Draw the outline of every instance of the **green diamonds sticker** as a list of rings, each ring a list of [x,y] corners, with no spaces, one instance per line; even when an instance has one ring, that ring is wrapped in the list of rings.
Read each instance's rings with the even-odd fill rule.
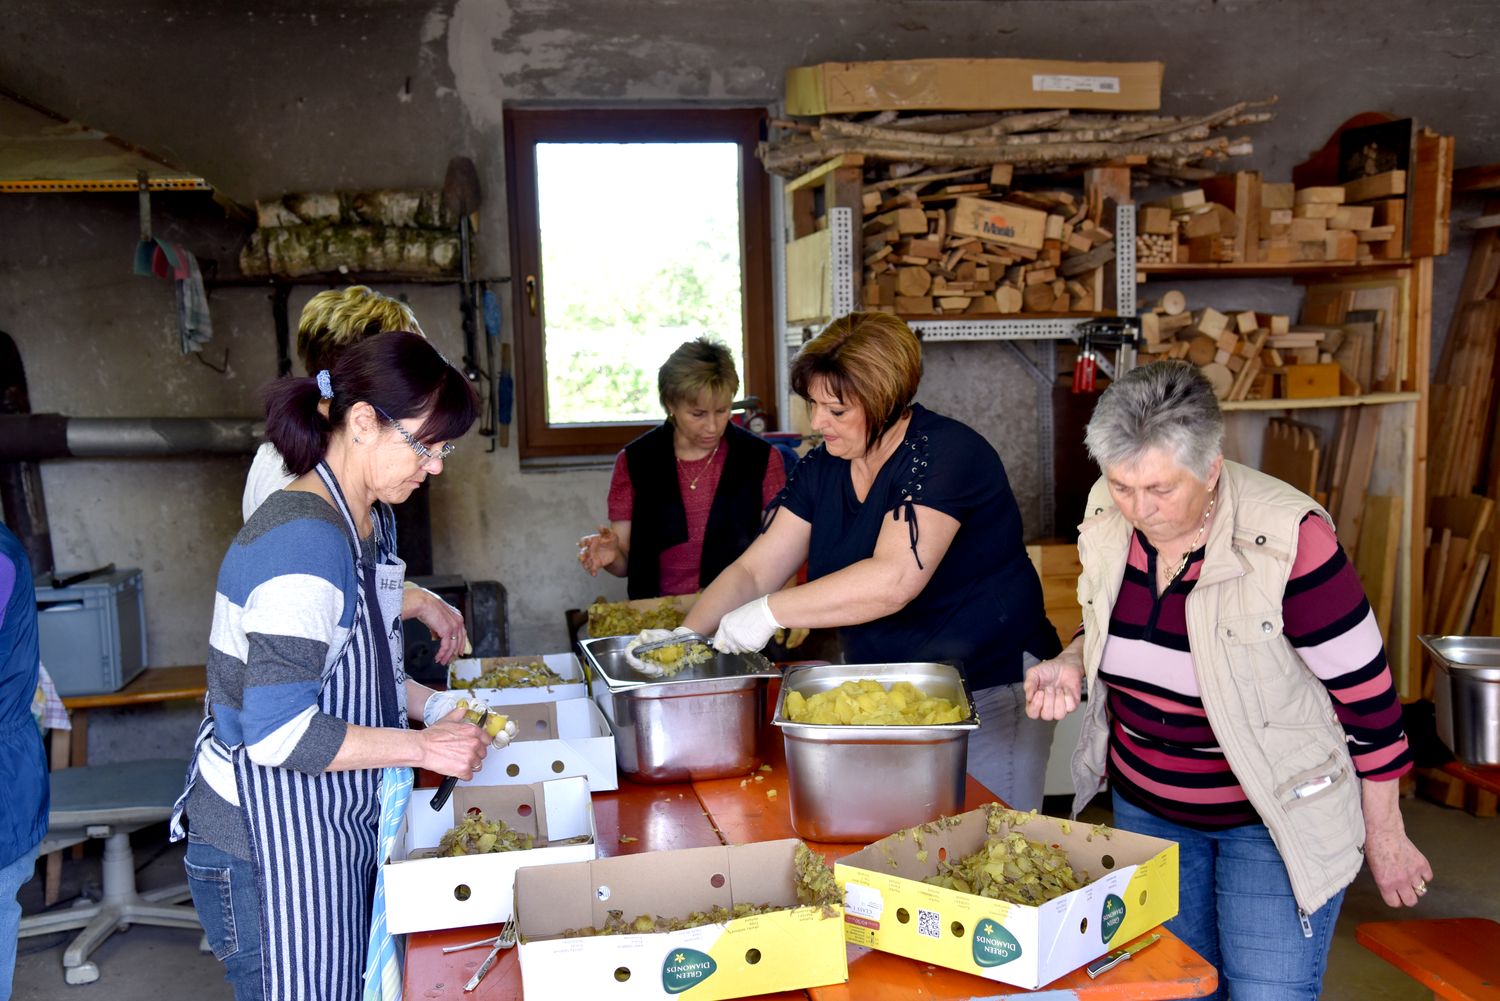
[[[1020,942],[998,921],[986,919],[978,922],[972,940],[972,956],[975,963],[984,968],[1000,966],[1019,958],[1022,953]]]
[[[1102,911],[1100,925],[1102,940],[1107,944],[1116,933],[1123,922],[1127,910],[1123,900],[1118,895],[1108,894],[1105,899]]]
[[[704,981],[715,972],[717,964],[713,958],[707,954],[693,949],[681,948],[669,953],[664,962],[662,972],[663,989],[669,994],[675,995],[696,986]]]

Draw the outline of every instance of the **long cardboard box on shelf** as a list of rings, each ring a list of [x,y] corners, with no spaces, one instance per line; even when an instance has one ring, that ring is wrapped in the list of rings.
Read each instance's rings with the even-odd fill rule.
[[[794,862],[797,839],[767,842],[658,852],[523,869],[516,874],[515,888],[522,984],[526,996],[656,1001],[677,996],[712,1001],[842,983],[848,979],[842,908],[798,906]],[[564,930],[604,926],[613,910],[628,922],[641,915],[680,918],[718,906],[730,908],[739,903],[784,905],[789,909],[671,932],[562,938]]]
[[[940,859],[959,860],[979,850],[987,840],[988,807],[897,833],[835,863],[836,877],[845,890],[845,932],[848,942],[1033,990],[1083,965],[1173,917],[1178,909],[1178,845],[1174,842],[1037,815],[1012,815],[1026,819],[1015,829],[1031,840],[1062,846],[1075,870],[1085,870],[1093,878],[1083,887],[1034,908],[933,886],[922,879],[937,873]]]
[[[569,652],[533,656],[512,656],[488,658],[461,658],[454,661],[450,668],[449,686],[455,690],[462,687],[455,682],[477,679],[492,667],[503,664],[526,663],[540,660],[564,681],[550,686],[493,688],[471,688],[473,696],[493,704],[516,705],[547,702],[588,697],[588,688],[582,667],[576,656]]]
[[[886,110],[991,110],[1050,108],[1148,111],[1160,108],[1163,62],[1082,62],[1055,60],[939,58],[823,64],[788,69],[785,82],[785,107],[787,114],[808,116]]]
[[[514,877],[520,867],[589,860],[596,855],[596,836],[588,782],[579,776],[530,784],[457,787],[445,805],[435,812],[429,804],[435,789],[414,789],[390,860],[384,864],[388,928],[394,934],[485,924],[507,920],[514,914]],[[508,826],[532,835],[538,847],[528,850],[448,858],[430,857],[444,833],[452,829],[471,807],[483,810],[487,818],[504,820]]]

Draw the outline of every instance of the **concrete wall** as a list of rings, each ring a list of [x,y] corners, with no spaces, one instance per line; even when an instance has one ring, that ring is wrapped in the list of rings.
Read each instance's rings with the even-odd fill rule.
[[[1347,116],[1369,108],[1404,113],[1458,137],[1461,164],[1500,160],[1500,65],[1488,57],[1498,34],[1487,1],[1325,0],[934,2],[927,0],[683,0],[629,4],[618,0],[443,0],[425,5],[377,0],[250,5],[258,10],[209,12],[193,3],[26,0],[10,4],[0,48],[0,85],[192,167],[237,200],[339,186],[438,186],[451,155],[474,157],[486,192],[480,239],[485,275],[508,273],[501,124],[505,104],[774,104],[785,67],[824,60],[949,55],[1166,60],[1169,109],[1200,112],[1240,99],[1280,95],[1276,121],[1254,130],[1257,152],[1249,164],[1281,178]],[[176,353],[168,284],[127,274],[134,229],[132,198],[7,196],[0,205],[0,326],[17,338],[27,362],[34,407],[80,415],[253,414],[255,386],[273,373],[269,308],[259,290],[215,291],[213,359],[230,349],[231,372],[223,377]],[[153,663],[201,661],[217,561],[237,522],[242,461],[49,462],[44,475],[61,565],[134,562],[146,567]],[[597,468],[544,473],[519,469],[514,449],[488,455],[471,439],[433,489],[436,562],[444,570],[500,579],[508,588],[515,646],[528,652],[563,646],[562,609],[623,591],[617,581],[590,581],[573,564],[573,541],[602,514],[607,473]],[[1034,386],[1007,347],[974,344],[932,346],[922,400],[979,427],[1001,449],[1032,533],[1039,521]],[[233,261],[225,224],[206,226],[204,205],[158,198],[173,232],[199,255]],[[406,288],[423,324],[445,350],[457,354],[457,301],[451,288]],[[1441,266],[1440,293],[1455,286],[1462,261]]]

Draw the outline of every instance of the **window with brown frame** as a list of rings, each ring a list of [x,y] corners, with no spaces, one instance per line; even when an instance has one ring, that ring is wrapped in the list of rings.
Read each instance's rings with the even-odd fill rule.
[[[680,343],[705,334],[725,342],[739,365],[742,396],[757,396],[774,427],[774,351],[769,252],[768,182],[754,153],[766,117],[762,109],[506,110],[505,125],[516,321],[517,393],[520,457],[610,454],[663,418],[656,387],[657,369]]]

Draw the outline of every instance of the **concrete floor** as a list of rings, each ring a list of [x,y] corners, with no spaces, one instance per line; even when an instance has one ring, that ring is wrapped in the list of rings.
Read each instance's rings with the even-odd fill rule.
[[[1357,944],[1353,932],[1359,923],[1417,916],[1434,918],[1476,916],[1500,920],[1500,866],[1495,865],[1495,850],[1500,838],[1500,818],[1479,819],[1417,799],[1402,803],[1409,833],[1434,864],[1436,875],[1419,911],[1393,912],[1384,905],[1368,875],[1362,873],[1346,897],[1332,949],[1323,998],[1327,1001],[1424,1001],[1433,995]],[[94,954],[102,975],[95,984],[69,988],[62,979],[61,958],[67,939],[63,934],[21,940],[14,987],[14,1001],[88,1001],[95,998],[117,1001],[160,1001],[164,998],[231,999],[218,962],[197,950],[198,936],[190,931],[137,927],[115,935]],[[173,846],[145,865],[138,878],[142,890],[182,882],[181,846]],[[95,854],[83,860],[64,862],[64,900],[99,880],[99,858]],[[165,843],[165,826],[139,831],[134,839],[138,865]],[[35,879],[21,891],[24,913],[34,913],[41,907],[41,880]]]

